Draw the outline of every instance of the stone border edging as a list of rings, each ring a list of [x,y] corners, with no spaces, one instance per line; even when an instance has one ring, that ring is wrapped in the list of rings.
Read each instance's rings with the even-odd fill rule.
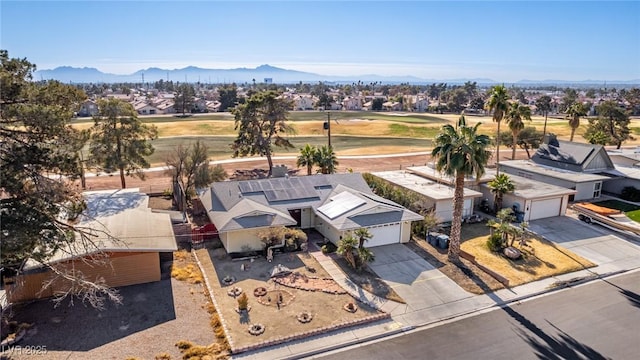
[[[231,350],[231,354],[236,354],[269,346],[276,345],[291,341],[305,338],[314,335],[319,335],[331,331],[385,319],[391,319],[390,313],[382,313],[358,319],[311,330],[305,332],[301,332],[264,341],[251,345],[240,347],[235,347],[225,319],[218,310],[220,307],[216,300],[207,275],[203,270],[202,264],[195,251],[193,251],[194,257],[203,276],[204,282],[212,302],[216,309],[226,338]],[[365,304],[368,302],[359,300]],[[376,309],[378,307],[371,306]]]
[[[313,329],[309,331],[300,332],[264,341],[251,345],[236,348],[232,347],[231,350],[232,354],[236,354],[248,351],[256,350],[264,347],[276,345],[291,341],[298,340],[309,337],[310,336],[323,334],[332,331],[380,320],[391,318],[391,315],[387,313],[382,313],[367,317],[319,328]]]
[[[229,329],[225,319],[221,314],[220,310],[219,312],[220,307],[215,297],[212,289],[207,275],[203,268],[202,264],[199,259],[196,251],[192,251],[197,264],[203,276],[204,281],[206,288],[209,293],[209,296],[215,308],[222,327],[227,341],[229,344],[232,354],[234,349],[233,340],[231,337]]]

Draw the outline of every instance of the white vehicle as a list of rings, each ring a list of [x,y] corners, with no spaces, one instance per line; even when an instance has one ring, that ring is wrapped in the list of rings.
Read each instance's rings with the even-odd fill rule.
[[[634,236],[640,236],[640,224],[627,217],[622,211],[599,206],[589,203],[577,203],[573,205],[573,210],[577,213],[580,220],[588,223],[592,223],[600,225],[616,231],[622,232]]]

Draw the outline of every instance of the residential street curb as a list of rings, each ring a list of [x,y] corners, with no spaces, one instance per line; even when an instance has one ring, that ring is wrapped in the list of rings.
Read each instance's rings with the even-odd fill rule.
[[[352,340],[339,344],[330,345],[320,349],[316,349],[286,357],[280,358],[284,360],[294,360],[306,358],[342,348],[356,345],[391,337],[403,333],[407,333],[422,330],[433,326],[439,323],[443,323],[495,308],[501,308],[510,304],[536,297],[541,295],[550,293],[581,285],[597,280],[604,279],[609,277],[626,273],[632,271],[640,271],[640,269],[630,269],[628,270],[621,270],[593,276],[586,276],[579,280],[573,281],[566,285],[550,288],[524,295],[497,303],[461,313],[437,320],[414,326],[407,326],[383,333],[360,338]]]

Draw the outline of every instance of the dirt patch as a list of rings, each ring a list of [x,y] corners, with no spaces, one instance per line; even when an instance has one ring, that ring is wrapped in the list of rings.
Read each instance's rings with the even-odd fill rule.
[[[175,210],[172,203],[172,197],[170,196],[150,196],[149,198],[149,202],[148,207],[152,209],[163,210]]]
[[[512,260],[499,253],[491,252],[486,245],[487,236],[482,236],[466,241],[461,245],[461,249],[475,256],[477,262],[507,278],[510,286],[515,286],[557,275],[576,271],[595,266],[593,263],[581,257],[562,247],[547,241],[534,238],[530,238],[526,247],[515,246],[522,252],[523,256],[517,260]]]
[[[353,314],[344,310],[343,306],[350,302],[356,302],[353,297],[345,294],[332,294],[319,291],[306,291],[280,285],[270,279],[271,272],[274,266],[281,264],[295,272],[308,277],[330,278],[322,267],[309,253],[293,253],[277,255],[271,264],[262,258],[244,261],[231,261],[223,249],[197,251],[218,304],[218,310],[226,325],[232,349],[246,349],[253,346],[259,346],[293,340],[327,331],[359,322],[378,319],[385,314],[362,303],[357,303],[359,310]],[[245,313],[237,313],[238,301],[227,293],[230,287],[238,287],[249,296],[248,304],[251,310]],[[253,291],[264,287],[271,298],[271,302],[257,299]],[[248,330],[252,324],[262,324],[265,328],[264,333],[258,336],[250,334]],[[283,302],[287,300],[286,306],[277,307],[278,291],[287,292],[292,295],[283,296]],[[305,323],[301,322],[297,319],[303,311],[312,315],[312,321]],[[223,278],[233,278],[234,282],[230,285],[224,285]],[[201,255],[209,256],[204,260]]]
[[[447,253],[447,249],[442,249],[432,246],[423,239],[416,238],[414,237],[410,242],[405,244],[413,251],[419,255],[465,290],[475,294],[483,294],[504,288],[504,285],[488,274],[467,260],[461,258],[462,268],[448,261]]]
[[[166,278],[157,282],[124,287],[119,289],[123,299],[123,305],[108,303],[105,310],[99,311],[78,303],[72,307],[63,304],[55,309],[50,300],[43,300],[20,306],[17,310],[17,320],[33,324],[20,344],[23,350],[22,354],[5,352],[0,355],[18,359],[125,359],[129,358],[154,359],[158,354],[167,353],[174,359],[182,358],[180,352],[174,345],[177,341],[186,340],[199,344],[213,344],[215,340],[206,307],[207,301],[201,286]],[[46,347],[46,355],[38,354],[26,355],[24,350],[27,346],[34,349]]]

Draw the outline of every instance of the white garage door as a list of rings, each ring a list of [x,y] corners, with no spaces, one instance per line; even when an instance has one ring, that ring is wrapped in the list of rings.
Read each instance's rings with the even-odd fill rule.
[[[374,236],[366,242],[364,246],[369,247],[400,243],[400,224],[396,224],[394,225],[382,226],[378,227],[368,228],[369,232]]]
[[[561,202],[562,198],[554,198],[552,199],[533,201],[531,205],[530,214],[530,220],[540,219],[549,217],[558,216],[560,213]]]

